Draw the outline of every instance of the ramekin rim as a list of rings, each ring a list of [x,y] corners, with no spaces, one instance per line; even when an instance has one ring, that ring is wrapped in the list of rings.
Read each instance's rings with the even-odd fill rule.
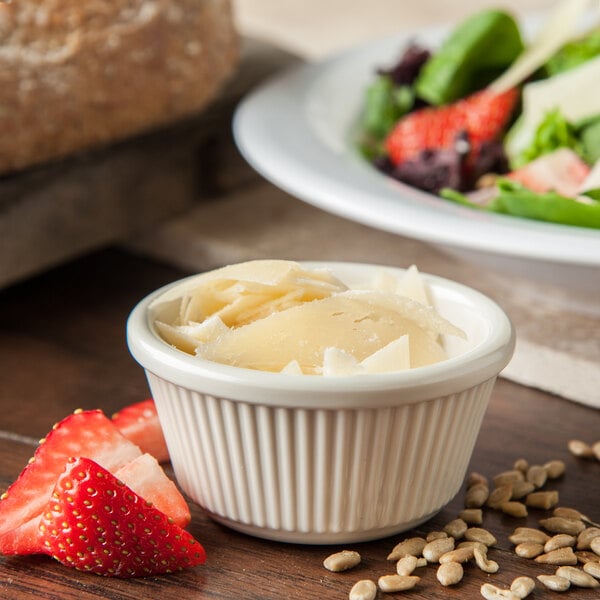
[[[514,350],[515,332],[509,317],[496,302],[484,294],[464,284],[429,273],[420,273],[430,284],[453,290],[482,312],[490,326],[487,337],[476,346],[462,354],[431,365],[392,373],[324,377],[319,375],[293,375],[248,369],[217,363],[192,356],[171,346],[159,337],[150,324],[148,316],[148,306],[167,290],[197,275],[182,278],[158,288],[140,300],[132,310],[127,320],[127,343],[132,356],[147,371],[171,383],[200,392],[228,397],[255,403],[291,405],[301,402],[303,407],[311,404],[310,395],[315,395],[314,403],[323,408],[335,408],[345,404],[356,404],[357,398],[367,393],[373,397],[373,404],[379,404],[376,397],[383,395],[388,403],[390,391],[399,393],[394,404],[427,399],[461,391],[496,376],[508,363]],[[302,265],[314,268],[328,268],[335,272],[336,268],[383,268],[399,272],[406,269],[384,265],[338,261],[298,261]]]

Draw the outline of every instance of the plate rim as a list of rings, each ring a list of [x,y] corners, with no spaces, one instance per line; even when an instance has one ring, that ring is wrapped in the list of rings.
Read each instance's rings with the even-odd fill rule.
[[[331,213],[375,228],[437,245],[548,262],[586,266],[600,266],[600,230],[550,223],[470,209],[410,187],[380,173],[365,160],[358,158],[358,151],[339,139],[346,152],[336,152],[319,138],[307,113],[307,104],[315,89],[359,57],[396,44],[399,51],[409,41],[421,34],[400,32],[350,48],[318,62],[296,65],[272,76],[259,85],[240,101],[234,113],[232,127],[235,141],[241,154],[255,170],[278,187],[305,202]],[[364,201],[373,203],[380,208],[391,204],[395,211],[391,220],[389,214],[375,214],[364,209]],[[434,37],[445,31],[443,27],[431,27],[420,31]],[[393,57],[382,56],[379,65]],[[424,220],[432,217],[429,229]],[[378,65],[372,64],[372,74]],[[353,170],[347,171],[354,161]]]

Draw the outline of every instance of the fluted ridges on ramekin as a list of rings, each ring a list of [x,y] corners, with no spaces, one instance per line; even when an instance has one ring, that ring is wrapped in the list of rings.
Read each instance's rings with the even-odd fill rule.
[[[490,379],[463,392],[424,402],[383,408],[322,410],[281,408],[216,398],[179,387],[148,373],[148,378],[165,433],[178,482],[189,496],[213,514],[243,525],[280,531],[329,535],[341,532],[365,532],[410,523],[436,512],[456,494],[463,480],[494,381]]]

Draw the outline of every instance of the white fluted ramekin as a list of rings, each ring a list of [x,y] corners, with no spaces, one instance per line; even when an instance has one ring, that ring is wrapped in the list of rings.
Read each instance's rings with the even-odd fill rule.
[[[148,305],[170,286],[166,286],[143,299],[132,312],[126,325],[130,352],[145,370],[167,442],[176,477],[183,490],[217,521],[248,534],[280,541],[315,544],[356,542],[385,537],[411,528],[429,519],[454,497],[462,484],[496,377],[512,357],[515,335],[509,319],[494,301],[467,286],[425,274],[435,306],[442,315],[467,333],[468,341],[449,337],[444,342],[450,358],[443,362],[397,373],[325,377],[274,373],[238,368],[203,360],[174,349],[160,338],[149,317]],[[351,287],[368,281],[385,266],[345,263],[303,263],[311,267],[326,267]]]

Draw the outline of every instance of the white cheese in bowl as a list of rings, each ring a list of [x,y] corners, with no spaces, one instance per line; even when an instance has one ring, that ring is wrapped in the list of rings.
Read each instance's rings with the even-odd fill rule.
[[[389,372],[428,365],[446,359],[446,354],[440,340],[441,333],[465,338],[464,332],[439,315],[429,303],[426,285],[413,266],[400,278],[388,271],[379,272],[371,284],[357,289],[351,289],[326,269],[310,269],[292,261],[274,260],[258,260],[228,266],[189,279],[157,298],[151,306],[151,314],[157,331],[166,342],[183,351],[210,361],[257,370],[309,375],[340,375]]]

